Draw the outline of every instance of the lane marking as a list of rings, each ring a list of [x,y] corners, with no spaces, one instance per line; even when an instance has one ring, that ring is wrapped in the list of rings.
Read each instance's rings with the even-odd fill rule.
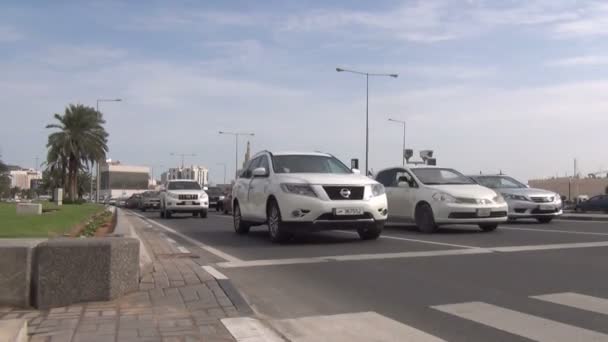
[[[182,253],[186,254],[190,254],[190,251],[184,247],[182,246],[177,246],[177,249]]]
[[[242,260],[234,256],[219,250],[213,247],[206,245],[175,230],[162,224],[151,218],[146,217],[132,211],[132,213],[139,217],[152,223],[165,230],[174,234],[200,248],[216,256],[229,262],[242,262]]]
[[[238,317],[234,318],[225,318],[221,319],[222,323],[231,334],[237,342],[284,342],[285,340],[272,330],[264,325],[259,320],[249,317]]]
[[[575,293],[565,292],[567,293],[559,293],[534,296],[530,296],[532,298],[553,303],[588,311],[608,315],[608,300],[606,299]]]
[[[359,312],[342,314],[304,317],[300,318],[271,321],[272,326],[290,341],[308,342],[319,341],[339,341],[360,342],[374,341],[435,342],[446,342],[444,340],[420,330],[374,312]]]
[[[555,221],[559,221],[561,223],[571,222],[582,223],[608,224],[608,220],[604,219],[605,220],[585,220],[565,219],[557,218],[553,220]]]
[[[537,245],[510,246],[500,247],[494,247],[488,248],[493,251],[500,252],[511,252],[534,251],[542,250],[565,249],[581,248],[598,247],[604,247],[608,246],[608,241],[603,241],[599,242],[594,242],[572,243],[553,244]]]
[[[553,233],[569,234],[582,235],[589,235],[608,236],[608,233],[595,232],[577,231],[562,231],[558,230],[542,229],[529,228],[521,227],[500,227],[499,229],[505,230],[526,231],[544,232]]]
[[[476,249],[477,248],[482,248],[484,247],[475,246],[471,246],[455,244],[446,243],[427,240],[413,239],[394,236],[386,235],[382,234],[379,238],[390,239],[408,241],[422,243],[439,245],[455,247],[462,248]],[[356,232],[346,231],[340,230],[336,230],[336,232],[346,233],[351,234],[358,235],[358,233]]]
[[[210,274],[216,279],[221,280],[225,280],[229,278],[220,272],[213,267],[211,266],[201,266],[201,268],[208,272]]]
[[[547,342],[597,341],[608,341],[608,335],[594,331],[551,320],[520,312],[481,302],[470,302],[466,303],[432,306],[431,308],[465,319],[472,321],[536,341]]]
[[[402,258],[430,257],[435,256],[460,255],[479,254],[492,253],[491,250],[483,248],[472,248],[468,249],[461,249],[443,250],[429,251],[407,252],[368,254],[340,255],[334,256],[313,257],[301,258],[273,259],[269,259],[251,260],[235,262],[225,262],[217,263],[217,266],[224,268],[254,267],[261,266],[268,266],[317,263],[363,260],[393,259]]]

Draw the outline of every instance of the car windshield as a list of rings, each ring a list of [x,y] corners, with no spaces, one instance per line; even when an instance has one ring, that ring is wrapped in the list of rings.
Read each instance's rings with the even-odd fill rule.
[[[411,170],[416,176],[423,184],[430,185],[454,185],[475,184],[473,180],[456,171],[452,169],[440,168],[415,168]]]
[[[346,174],[353,173],[350,169],[336,158],[330,156],[314,155],[280,155],[278,156],[273,156],[273,167],[275,173],[319,173]]]
[[[526,185],[510,177],[506,176],[475,176],[474,179],[480,184],[486,187],[494,189],[509,188],[515,189],[516,188],[526,188]]]
[[[205,192],[207,192],[209,196],[219,196],[223,194],[221,189],[216,187],[211,187]]]
[[[200,185],[196,182],[192,181],[179,181],[177,182],[170,182],[168,185],[168,190],[199,190],[201,189]]]

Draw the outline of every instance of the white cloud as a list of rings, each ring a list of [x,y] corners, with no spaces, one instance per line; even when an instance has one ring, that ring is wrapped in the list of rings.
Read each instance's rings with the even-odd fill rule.
[[[548,62],[547,65],[550,66],[568,67],[571,66],[593,66],[608,65],[608,56],[604,55],[587,55],[583,56],[579,56],[560,59]]]
[[[0,43],[6,43],[15,42],[23,39],[24,37],[23,33],[19,32],[15,28],[7,26],[0,26]]]
[[[554,30],[557,36],[562,37],[604,36],[608,34],[608,4],[601,2],[588,2],[580,4],[579,8],[575,12],[576,16],[572,20],[568,20],[555,25]]]
[[[56,45],[51,47],[39,56],[40,60],[49,66],[63,68],[71,68],[94,67],[105,64],[118,62],[128,56],[127,50],[117,48],[91,45]]]

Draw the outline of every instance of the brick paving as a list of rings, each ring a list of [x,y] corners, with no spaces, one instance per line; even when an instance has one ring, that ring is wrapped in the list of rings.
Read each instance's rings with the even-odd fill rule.
[[[142,278],[139,291],[110,302],[96,302],[84,303],[48,310],[18,309],[0,306],[0,319],[22,318],[28,320],[28,330],[31,342],[82,341],[90,342],[127,341],[155,342],[216,341],[235,341],[220,321],[221,318],[239,316],[238,311],[213,277],[209,274],[188,255],[179,251],[176,245],[166,240],[163,232],[154,227],[148,227],[140,220],[130,216],[129,220],[136,229],[138,233],[153,254],[153,271]]]

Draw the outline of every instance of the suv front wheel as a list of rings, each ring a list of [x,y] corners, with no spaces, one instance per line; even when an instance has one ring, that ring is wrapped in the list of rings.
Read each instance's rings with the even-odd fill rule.
[[[236,233],[241,235],[246,234],[250,231],[250,226],[242,220],[242,217],[240,207],[238,203],[234,203],[233,215],[234,227]]]
[[[362,241],[363,240],[373,240],[378,239],[381,234],[382,231],[384,226],[384,222],[377,222],[376,221],[375,226],[371,227],[360,228],[358,229],[358,233]]]
[[[271,241],[275,243],[281,243],[287,241],[291,236],[287,231],[286,233],[278,205],[276,201],[272,200],[268,203],[267,214],[267,219]]]

